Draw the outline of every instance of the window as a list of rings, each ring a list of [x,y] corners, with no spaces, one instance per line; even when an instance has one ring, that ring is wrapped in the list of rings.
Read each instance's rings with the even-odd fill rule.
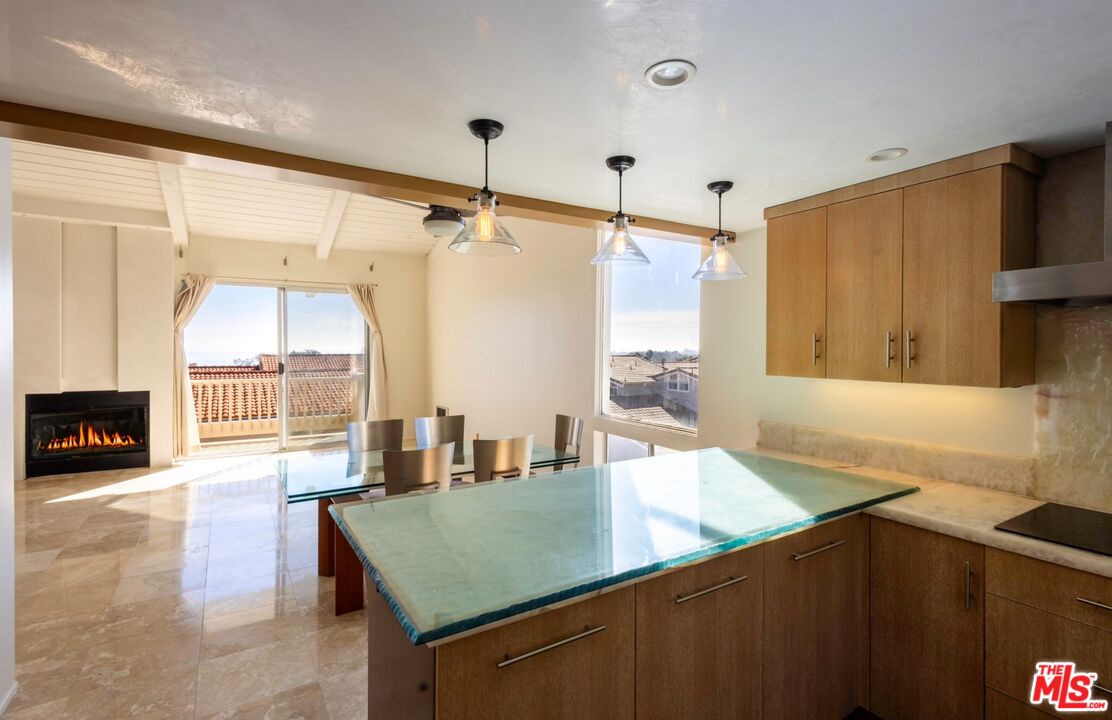
[[[606,462],[611,463],[626,460],[643,458],[674,453],[678,451],[666,447],[647,442],[640,441],[608,433],[606,433]]]
[[[698,417],[697,384],[699,361],[699,325],[700,283],[690,277],[701,261],[702,249],[698,243],[636,236],[636,241],[651,261],[651,266],[606,267],[603,272],[603,355],[601,359],[605,392],[601,400],[603,414],[622,420],[686,431],[696,430]]]

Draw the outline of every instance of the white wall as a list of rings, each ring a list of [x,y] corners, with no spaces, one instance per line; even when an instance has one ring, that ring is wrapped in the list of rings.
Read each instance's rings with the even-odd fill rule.
[[[1016,389],[990,389],[764,376],[765,344],[766,238],[764,228],[742,234],[734,248],[735,256],[751,277],[736,282],[704,284],[702,297],[699,442],[704,446],[749,447],[756,441],[756,420],[765,419],[891,438],[942,444],[975,450],[1028,456],[1034,454],[1034,386]]]
[[[11,209],[11,149],[9,140],[0,138],[0,448],[12,448],[15,443],[13,409],[14,345],[13,324],[13,269]],[[0,715],[15,694],[14,567],[14,488],[15,464],[12,454],[0,454]]]
[[[53,393],[78,390],[148,390],[151,394],[149,447],[152,467],[168,466],[172,460],[172,311],[174,287],[172,242],[168,232],[68,223],[47,219],[18,217],[13,219],[15,279],[14,298],[16,354],[15,359],[15,457],[18,478],[23,476],[25,397],[27,393]]]
[[[510,217],[503,220],[524,250],[515,257],[476,257],[459,255],[447,249],[448,239],[441,239],[428,258],[429,306],[429,408],[438,404],[467,416],[467,436],[502,437],[534,433],[538,442],[551,445],[556,412],[587,419],[584,463],[591,463],[590,431],[594,409],[596,271],[589,261],[596,251],[596,231]]]
[[[248,278],[271,283],[376,283],[375,297],[384,340],[387,371],[387,413],[393,417],[411,418],[428,414],[427,383],[426,259],[424,255],[333,250],[327,260],[316,260],[314,247],[192,236],[184,257],[176,260],[177,274],[189,272],[221,278]],[[412,437],[412,423],[407,423],[407,435]]]

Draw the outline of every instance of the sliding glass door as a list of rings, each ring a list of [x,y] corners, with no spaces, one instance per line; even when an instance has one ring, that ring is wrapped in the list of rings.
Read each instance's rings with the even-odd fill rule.
[[[367,403],[367,331],[365,322],[347,293],[342,290],[217,283],[186,330],[185,345],[197,425],[202,446],[256,452],[263,443],[269,448],[280,449],[341,441],[348,422],[365,419]]]
[[[283,340],[284,447],[297,440],[311,437],[330,438],[345,433],[347,423],[366,418],[367,384],[367,330],[365,321],[346,292],[286,288],[282,290],[284,323]]]

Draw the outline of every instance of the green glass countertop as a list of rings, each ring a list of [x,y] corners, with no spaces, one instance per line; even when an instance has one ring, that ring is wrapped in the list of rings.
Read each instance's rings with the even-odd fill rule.
[[[423,644],[615,584],[763,540],[917,491],[913,486],[746,453],[715,448],[628,461],[517,480],[479,484],[450,491],[334,506],[332,514],[413,643]]]

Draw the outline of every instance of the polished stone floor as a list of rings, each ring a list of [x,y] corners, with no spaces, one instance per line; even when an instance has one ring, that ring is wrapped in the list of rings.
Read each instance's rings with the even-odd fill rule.
[[[316,504],[285,505],[272,463],[264,457],[192,461],[167,470],[115,471],[38,479],[16,484],[16,634],[18,693],[3,720],[134,718],[238,718],[282,720],[297,718],[331,720],[366,717],[366,624],[363,612],[333,616],[333,580],[316,576]]]

